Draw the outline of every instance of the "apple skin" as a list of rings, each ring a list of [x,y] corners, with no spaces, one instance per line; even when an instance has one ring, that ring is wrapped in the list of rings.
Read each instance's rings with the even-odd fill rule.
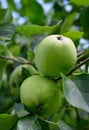
[[[59,89],[57,85],[54,81],[48,79],[48,78],[40,76],[41,75],[35,75],[30,77],[25,80],[24,81],[21,86],[20,89],[20,95],[21,101],[26,107],[29,112],[32,113],[38,114],[41,117],[47,117],[56,112],[58,109],[60,105],[60,93]]]
[[[72,70],[76,63],[77,59],[77,54],[75,46],[71,39],[63,36],[61,35],[52,35],[48,36],[40,42],[40,43],[37,48],[35,52],[35,63],[37,68],[39,72],[46,76],[51,77],[60,77],[60,75],[61,73],[66,74],[70,72]]]
[[[20,89],[21,82],[24,82],[22,80],[24,75],[22,75],[22,68],[25,68],[29,73],[30,74],[26,77],[25,78],[25,79],[29,76],[38,74],[37,70],[31,65],[25,64],[24,65],[20,65],[14,69],[15,70],[11,73],[9,81],[10,89],[12,94],[14,95],[18,95],[19,97],[20,91],[19,93]]]

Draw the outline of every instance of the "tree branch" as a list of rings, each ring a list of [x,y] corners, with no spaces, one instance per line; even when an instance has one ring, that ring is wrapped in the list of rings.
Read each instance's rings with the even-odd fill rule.
[[[87,58],[78,64],[77,63],[76,67],[71,70],[67,75],[67,76],[71,74],[76,70],[87,62],[89,61],[89,57]]]
[[[9,55],[9,57],[1,55],[0,54],[0,58],[4,60],[10,60],[16,62],[18,62],[22,64],[29,64],[33,65],[35,64],[31,62],[24,59],[20,57],[19,58],[11,57]]]

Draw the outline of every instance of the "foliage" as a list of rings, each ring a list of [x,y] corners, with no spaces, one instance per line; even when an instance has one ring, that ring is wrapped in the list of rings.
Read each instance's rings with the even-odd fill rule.
[[[3,4],[0,0],[0,59],[0,130],[80,130],[78,129],[85,130],[89,130],[89,16],[88,18],[89,12],[89,0],[43,0],[42,4],[39,0],[25,0],[15,1],[7,0],[5,4]],[[20,102],[20,99],[18,95],[17,96],[12,94],[10,89],[9,80],[12,73],[19,65],[24,64],[30,64],[34,66],[34,55],[35,49],[37,45],[43,38],[50,34],[60,34],[69,37],[74,41],[78,53],[78,58],[77,63],[75,67],[71,72],[66,75],[62,75],[61,79],[54,79],[60,87],[61,95],[61,105],[57,113],[45,119],[38,118],[38,115],[28,113]],[[20,80],[25,78],[28,70],[22,71],[23,75]],[[7,8],[3,9],[6,3]],[[50,7],[48,11],[48,7]]]

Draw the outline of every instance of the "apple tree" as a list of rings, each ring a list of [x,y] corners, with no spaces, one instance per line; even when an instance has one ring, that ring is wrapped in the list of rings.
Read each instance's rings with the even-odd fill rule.
[[[0,1],[0,130],[81,130],[89,130],[89,16],[89,0],[29,0],[25,0],[13,1],[8,0],[4,1]]]

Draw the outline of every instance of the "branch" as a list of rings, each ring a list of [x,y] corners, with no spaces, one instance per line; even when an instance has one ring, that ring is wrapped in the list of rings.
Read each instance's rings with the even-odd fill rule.
[[[76,70],[89,61],[89,57],[87,58],[75,66],[76,67],[72,69],[66,76],[69,76],[70,75]],[[55,78],[54,81],[56,81],[56,82],[60,80],[61,79],[63,78],[61,77],[59,78]]]
[[[89,57],[87,58],[78,64],[77,63],[76,67],[71,70],[67,75],[67,76],[71,74],[76,70],[86,63],[87,62],[89,61]]]
[[[82,50],[77,52],[77,57],[80,57],[85,51],[86,50]]]
[[[11,57],[9,55],[9,57],[1,55],[0,54],[0,58],[4,60],[10,60],[16,62],[18,62],[22,64],[29,64],[34,65],[34,63],[28,61],[20,57],[19,58]]]

